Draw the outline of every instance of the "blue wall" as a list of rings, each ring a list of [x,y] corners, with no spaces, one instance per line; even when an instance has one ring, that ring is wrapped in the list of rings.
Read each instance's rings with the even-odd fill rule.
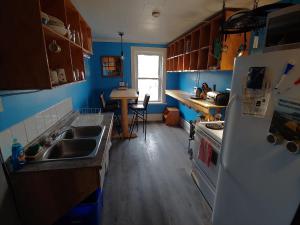
[[[44,90],[36,92],[16,95],[4,96],[2,98],[4,108],[4,112],[0,112],[0,131],[4,130],[9,127],[17,123],[22,121],[27,118],[57,103],[66,98],[71,97],[74,105],[75,109],[88,106],[91,99],[90,92],[92,86],[90,68],[90,60],[85,58],[85,67],[87,80],[88,81],[76,84],[71,84],[49,90]],[[13,92],[0,92],[0,95],[5,94],[10,94]]]
[[[99,107],[99,100],[98,96],[100,95],[101,91],[103,91],[106,99],[109,99],[109,97],[111,90],[118,87],[119,83],[122,79],[131,87],[131,47],[135,46],[144,47],[158,47],[165,48],[165,45],[144,44],[136,43],[124,43],[123,46],[124,55],[123,74],[124,74],[123,78],[119,77],[108,78],[101,76],[101,69],[102,71],[100,60],[102,56],[119,56],[121,51],[120,47],[120,43],[116,42],[94,42],[93,47],[94,56],[92,57],[91,68],[93,76],[92,79],[93,84],[92,91],[94,97],[92,103],[94,107]],[[168,74],[167,81],[167,88],[171,89],[177,89],[178,82],[176,74],[173,76]],[[149,113],[161,113],[167,105],[165,104],[149,104]],[[178,104],[175,101],[168,98],[170,105]]]
[[[205,82],[212,88],[215,83],[216,87],[216,91],[225,91],[226,89],[231,87],[232,72],[230,71],[223,72],[219,71],[204,71],[206,72],[201,72],[197,73],[195,72],[191,73],[191,72],[178,73],[178,80],[179,84],[178,85],[179,89],[186,92],[193,93],[193,87],[198,86],[197,84],[198,82],[200,87],[203,82]],[[180,103],[179,102],[179,107],[181,115],[184,119],[188,121],[191,120],[195,120],[199,114]]]

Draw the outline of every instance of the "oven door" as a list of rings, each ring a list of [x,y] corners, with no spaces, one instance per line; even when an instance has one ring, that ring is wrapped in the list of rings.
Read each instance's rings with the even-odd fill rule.
[[[201,170],[202,174],[204,174],[208,180],[213,186],[214,187],[216,187],[218,177],[219,163],[219,155],[221,147],[221,144],[216,141],[204,132],[200,130],[197,130],[195,135],[195,139],[193,147],[193,162],[196,168],[200,170]],[[200,146],[204,144],[203,143],[207,146],[209,146],[209,151],[211,151],[211,153],[210,157],[206,160],[204,160],[201,154],[203,154],[203,145],[202,147]],[[204,153],[208,155],[208,152]]]

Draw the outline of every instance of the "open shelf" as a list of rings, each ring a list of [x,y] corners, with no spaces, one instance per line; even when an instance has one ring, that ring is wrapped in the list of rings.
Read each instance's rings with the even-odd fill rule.
[[[208,57],[208,53],[209,49],[207,48],[199,51],[198,64],[198,70],[205,70],[207,69]]]
[[[200,33],[200,29],[195,30],[193,33],[192,31],[191,42],[191,49],[192,51],[197,50],[199,50],[199,45]]]
[[[186,70],[190,70],[190,55],[191,57],[190,52],[189,54],[185,54],[184,57],[184,68],[182,69]]]
[[[243,43],[243,39],[241,35],[227,35],[226,41],[219,31],[224,20],[224,12],[220,11],[195,27],[175,40],[169,43],[167,50],[167,58],[172,59],[177,56],[179,59],[170,60],[168,64],[168,71],[178,71],[211,70],[232,70],[234,59],[239,46]],[[214,50],[215,42],[218,38],[222,45],[229,46],[227,51],[222,51],[221,55],[221,59],[216,59],[214,55]],[[225,18],[227,18],[240,9],[225,9]],[[250,33],[247,34],[248,45],[249,47],[249,37]]]
[[[184,56],[182,55],[178,57],[178,65],[177,69],[178,71],[182,71],[184,68]]]
[[[72,64],[70,56],[70,51],[69,42],[66,40],[60,39],[55,37],[51,35],[46,35],[45,38],[45,43],[47,50],[47,56],[49,68],[49,73],[54,70],[64,69],[66,78],[66,82],[61,82],[58,84],[63,84],[72,82],[73,81],[72,76]],[[57,53],[50,50],[49,46],[54,40],[61,49],[61,51]]]
[[[184,53],[189,53],[192,49],[192,45],[191,47],[192,43],[192,36],[193,35],[189,34],[185,36],[184,43]]]
[[[198,68],[198,51],[194,52],[192,52],[190,58],[190,70],[197,70]]]
[[[81,48],[79,48],[76,46],[71,45],[71,51],[72,69],[72,81],[80,81],[85,79],[85,70],[83,60],[83,53]],[[76,74],[79,72],[79,75]]]
[[[201,26],[200,33],[200,42],[199,44],[200,48],[204,47],[209,46],[210,42],[210,23],[208,23]]]
[[[173,70],[176,71],[178,70],[178,57],[174,57],[174,63],[173,68],[174,66]]]
[[[83,19],[84,18],[80,17],[80,25],[82,37],[81,35],[82,43],[83,50],[87,53],[92,53],[92,33],[91,29],[88,25]]]
[[[59,0],[40,0],[40,3],[41,11],[51,16],[53,16],[59,19],[65,24],[67,24],[66,12],[65,11],[66,6],[65,5],[65,1]]]

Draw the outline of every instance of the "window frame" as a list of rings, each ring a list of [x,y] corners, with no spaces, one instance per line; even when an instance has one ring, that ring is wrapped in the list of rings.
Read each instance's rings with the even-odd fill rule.
[[[138,78],[138,55],[158,55],[161,57],[161,61],[162,61],[159,66],[160,72],[161,77],[158,78],[160,87],[159,90],[159,100],[157,101],[150,101],[149,104],[162,104],[166,102],[165,89],[166,91],[166,48],[141,47],[131,47],[131,78],[132,88],[137,89],[138,85],[138,79],[151,79],[151,78]],[[153,78],[155,80],[157,80],[157,78]]]

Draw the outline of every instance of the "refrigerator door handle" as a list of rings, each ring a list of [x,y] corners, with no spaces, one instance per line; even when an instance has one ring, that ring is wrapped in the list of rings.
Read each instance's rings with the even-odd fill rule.
[[[231,96],[228,103],[226,110],[226,116],[228,111],[229,112],[234,102],[238,99],[238,95],[235,94]],[[226,170],[225,165],[224,167],[223,156],[223,149],[221,146],[220,157],[220,166],[225,170]],[[224,139],[225,139],[223,136],[222,146],[224,146]],[[226,122],[226,117],[225,120]]]

